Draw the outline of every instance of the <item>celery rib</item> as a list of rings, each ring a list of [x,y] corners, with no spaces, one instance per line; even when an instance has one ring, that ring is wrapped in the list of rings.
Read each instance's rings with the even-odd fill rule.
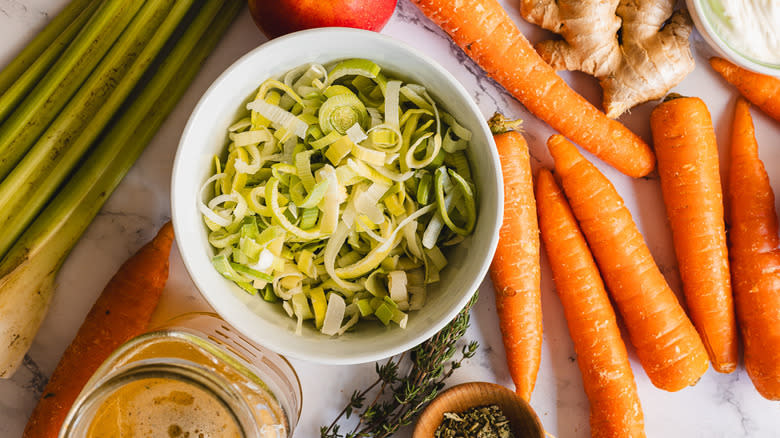
[[[208,1],[155,74],[153,78],[117,121],[108,134],[95,148],[68,182],[0,261],[0,280],[24,261],[41,253],[48,253],[47,258],[54,258],[61,262],[143,150],[186,89],[213,45],[217,42],[237,11],[240,7],[238,0],[229,0],[227,5],[223,6],[214,1]]]
[[[0,127],[0,179],[4,179],[22,157],[58,114],[63,107],[84,82],[100,60],[108,51],[141,7],[146,1],[108,0],[102,4],[47,74]]]
[[[0,258],[37,214],[76,165],[102,130],[124,102],[190,8],[194,0],[156,0],[146,4],[110,51],[52,124],[20,162],[0,184],[0,229],[5,230],[0,236]]]
[[[244,4],[238,0],[230,0],[226,3],[208,0],[154,75],[95,148],[83,164],[53,200],[13,246],[0,263],[0,309],[6,304],[36,302],[35,306],[24,305],[7,318],[0,319],[0,346],[7,349],[0,356],[0,378],[8,378],[19,365],[42,320],[53,287],[52,280],[65,258],[109,196],[136,160],[187,89],[202,65]]]
[[[27,45],[0,73],[0,93],[5,93],[22,75],[29,67],[36,63],[39,58],[52,56],[52,62],[69,43],[75,33],[68,38],[61,39],[62,34],[67,33],[74,21],[78,20],[82,12],[89,7],[93,8],[99,4],[99,0],[73,0]],[[82,22],[76,31],[85,24]]]
[[[190,71],[195,60],[208,54],[206,50],[194,51],[200,37],[207,32],[210,24],[220,12],[220,2],[206,0],[205,5],[155,73],[152,79],[125,110],[104,137],[87,156],[84,162],[52,201],[31,224],[0,261],[0,279],[28,258],[37,254],[36,249],[46,248],[47,253],[63,258],[98,211],[115,187],[121,180],[189,84],[185,74],[194,75],[198,70]],[[71,243],[63,236],[76,236]],[[238,0],[229,0],[232,5]]]
[[[37,83],[57,59],[62,52],[71,42],[77,33],[81,30],[100,4],[100,1],[93,1],[78,15],[46,49],[33,62],[29,63],[29,67],[21,73],[13,83],[6,87],[0,96],[0,122],[4,121],[17,105]],[[5,69],[1,75],[6,72]]]

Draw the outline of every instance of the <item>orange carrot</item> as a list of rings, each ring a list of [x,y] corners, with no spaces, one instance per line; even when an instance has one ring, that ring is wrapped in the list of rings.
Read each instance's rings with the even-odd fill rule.
[[[668,391],[676,391],[696,383],[708,367],[708,356],[700,338],[656,264],[622,199],[607,178],[578,152],[575,146],[560,135],[553,135],[547,142],[572,209],[588,242],[609,290],[624,320],[642,366],[655,386]]]
[[[665,206],[672,230],[682,283],[691,318],[703,341],[715,370],[722,373],[734,372],[737,362],[737,333],[733,302],[725,231],[723,199],[720,180],[718,149],[711,117],[702,99],[673,96],[653,110],[650,120]]]
[[[733,124],[727,192],[728,199],[729,243],[737,316],[744,346],[745,367],[755,387],[762,396],[771,400],[780,400],[780,239],[778,235],[778,219],[775,212],[774,196],[764,167],[758,156],[758,149],[748,103],[740,98],[737,103]]]
[[[491,128],[497,133],[494,137],[501,161],[504,184],[504,219],[499,234],[499,243],[490,267],[490,275],[495,289],[496,307],[510,374],[519,395],[528,401],[533,391],[541,359],[542,329],[539,252],[539,236],[528,147],[522,135],[515,131],[500,132],[512,126],[511,122],[507,123],[497,114],[491,121]]]
[[[757,73],[747,70],[735,65],[724,59],[714,57],[710,59],[710,63],[714,70],[721,74],[725,80],[735,86],[744,97],[774,119],[780,121],[780,78]]]
[[[570,334],[573,341],[579,367],[582,375],[584,388],[590,402],[590,414],[591,436],[622,438],[645,437],[644,420],[636,385],[615,315],[596,264],[569,206],[549,170],[541,169],[537,175],[536,196],[541,234],[550,263],[556,288],[562,303]]]
[[[655,159],[652,151],[646,143],[620,123],[607,117],[580,95],[573,91],[537,53],[496,0],[413,0],[423,13],[444,30],[472,59],[534,114],[603,160],[624,173],[633,177],[644,176],[654,169]]]
[[[55,438],[68,412],[85,384],[105,359],[121,344],[144,331],[150,320],[168,277],[169,257],[173,236],[173,229],[170,222],[164,225],[155,238],[124,263],[107,285],[86,317],[75,337],[64,353],[45,389],[25,428],[23,438]]]

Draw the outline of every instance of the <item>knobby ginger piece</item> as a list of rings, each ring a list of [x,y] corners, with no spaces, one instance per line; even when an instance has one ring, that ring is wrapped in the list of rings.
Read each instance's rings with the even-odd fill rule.
[[[693,27],[687,10],[673,11],[675,0],[521,0],[521,14],[527,20],[563,36],[564,40],[547,40],[536,45],[537,52],[554,68],[560,70],[579,70],[599,79],[603,92],[603,104],[607,117],[616,118],[629,109],[643,102],[661,98],[694,69],[694,63],[688,39]]]

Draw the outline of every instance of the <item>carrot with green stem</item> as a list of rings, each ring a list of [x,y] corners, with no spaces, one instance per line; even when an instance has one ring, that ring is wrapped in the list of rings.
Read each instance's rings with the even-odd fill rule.
[[[713,57],[710,61],[711,66],[728,82],[735,86],[740,93],[748,100],[774,119],[780,121],[780,78],[753,72],[739,67],[724,59]]]
[[[612,297],[627,326],[629,337],[636,350],[641,364],[654,385],[668,391],[676,391],[696,383],[708,367],[708,356],[699,336],[656,264],[628,209],[612,184],[597,168],[580,154],[576,147],[559,134],[548,139],[548,146],[572,209],[586,238]]]
[[[723,199],[720,178],[718,151],[712,120],[705,104],[701,99],[673,95],[652,111],[650,119],[663,196],[673,235],[673,240],[689,314],[703,341],[715,370],[722,373],[734,372],[737,364],[737,333],[725,230]]]
[[[533,391],[541,359],[542,325],[541,294],[540,290],[539,235],[528,146],[522,134],[514,130],[521,121],[509,122],[497,113],[490,121],[501,163],[504,182],[504,219],[499,234],[499,242],[490,267],[490,274],[495,290],[496,307],[509,370],[518,394],[528,401]]]
[[[496,0],[412,0],[426,16],[448,33],[453,40],[483,69],[535,115],[603,160],[629,176],[636,177],[645,176],[655,168],[655,157],[648,145],[619,122],[611,119],[570,88],[537,53]]]
[[[740,98],[737,102],[733,121],[727,191],[728,200],[729,244],[737,316],[744,348],[745,367],[755,387],[762,396],[771,400],[780,400],[780,238],[778,234],[778,220],[775,210],[774,197],[765,168],[758,155],[758,149],[748,103]]]
[[[591,437],[605,437],[624,438],[645,437],[644,420],[636,385],[614,312],[595,261],[564,196],[549,170],[541,168],[536,179],[536,197],[541,235],[553,274],[555,285],[562,304],[583,380],[583,386],[590,402]]]
[[[145,330],[156,307],[168,277],[169,255],[173,239],[173,226],[168,221],[158,233],[155,238],[124,263],[107,285],[87,315],[75,337],[61,358],[26,426],[23,437],[28,438],[57,437],[60,428],[72,405],[88,380],[106,358],[123,343]]]

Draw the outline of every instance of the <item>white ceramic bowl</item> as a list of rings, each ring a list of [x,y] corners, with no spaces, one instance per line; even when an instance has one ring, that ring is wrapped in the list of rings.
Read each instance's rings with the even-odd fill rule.
[[[234,63],[207,90],[192,113],[181,138],[174,165],[172,179],[172,213],[177,242],[187,269],[200,291],[219,314],[245,335],[258,343],[287,356],[328,364],[349,364],[373,361],[402,352],[424,341],[446,325],[466,303],[483,280],[495,250],[503,214],[503,183],[495,145],[482,115],[468,93],[452,75],[424,54],[386,36],[362,30],[339,28],[326,28],[299,32],[275,39],[255,49]],[[392,74],[423,85],[461,123],[473,132],[469,156],[478,192],[478,219],[474,233],[449,254],[450,263],[442,273],[442,281],[429,287],[428,301],[422,310],[411,313],[406,330],[393,325],[387,328],[377,324],[360,324],[359,329],[339,337],[327,337],[306,324],[302,336],[295,336],[296,321],[288,317],[278,303],[268,303],[257,297],[249,295],[216,272],[209,261],[214,253],[207,240],[207,231],[197,207],[198,190],[211,174],[213,157],[226,148],[226,130],[236,119],[243,104],[256,90],[263,80],[309,62],[325,63],[353,57],[372,59]]]
[[[686,6],[693,20],[695,26],[704,39],[719,55],[744,68],[758,73],[780,77],[780,66],[758,61],[731,47],[727,41],[718,33],[708,17],[710,13],[709,8],[702,3],[706,0],[686,0]]]

